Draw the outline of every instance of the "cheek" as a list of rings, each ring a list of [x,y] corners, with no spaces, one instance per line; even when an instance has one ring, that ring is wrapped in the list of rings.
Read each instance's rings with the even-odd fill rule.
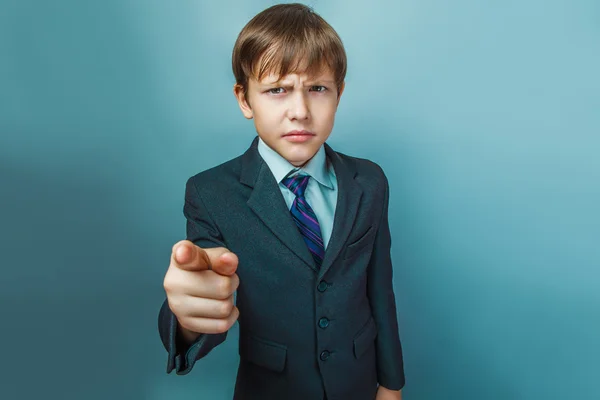
[[[255,113],[255,117],[258,123],[258,120],[262,125],[267,126],[272,125],[278,122],[281,118],[281,112],[275,103],[272,105],[267,107],[263,107]]]
[[[320,124],[325,125],[331,125],[335,118],[336,108],[328,103],[327,104],[323,104],[315,108],[315,115],[320,123]]]
[[[273,114],[263,112],[255,114],[254,123],[256,129],[262,136],[268,138],[277,135],[279,130],[280,124],[279,120],[276,119]]]

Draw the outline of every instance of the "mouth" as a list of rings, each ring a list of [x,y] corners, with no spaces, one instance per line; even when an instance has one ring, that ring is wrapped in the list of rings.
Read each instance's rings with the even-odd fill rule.
[[[298,136],[315,136],[315,134],[309,131],[305,130],[293,130],[295,131],[291,131],[283,135],[283,137]]]
[[[283,135],[282,137],[286,140],[293,143],[302,143],[307,141],[316,136],[315,134],[309,131],[303,130],[294,130],[296,131],[291,131]]]

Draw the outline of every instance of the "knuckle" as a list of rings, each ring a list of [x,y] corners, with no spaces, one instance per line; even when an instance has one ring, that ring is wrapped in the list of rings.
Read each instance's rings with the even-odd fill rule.
[[[190,319],[183,316],[176,316],[179,324],[182,327],[189,330],[193,330],[194,329],[192,321]]]
[[[180,324],[186,328],[187,329],[193,332],[204,332],[206,327],[199,318],[193,317],[190,317],[180,320]]]
[[[219,294],[224,297],[228,297],[230,295],[232,284],[232,280],[226,277],[223,277],[218,284]]]
[[[175,296],[171,295],[171,296],[167,295],[169,307],[173,312],[179,316],[180,313],[181,315],[182,310],[182,306],[183,304],[180,296]]]
[[[216,328],[219,333],[222,333],[228,330],[229,328],[229,321],[225,319],[220,320],[216,321]]]
[[[238,319],[239,317],[239,309],[236,307],[234,307],[231,314],[230,319],[231,319],[230,324],[231,327]]]
[[[163,280],[163,285],[165,292],[169,295],[173,296],[174,293],[178,293],[181,292],[181,284],[177,279],[177,278],[172,275],[166,275],[164,281]]]
[[[232,292],[238,289],[240,282],[239,276],[236,274],[234,274],[232,280],[233,278],[233,283]]]
[[[223,315],[221,316],[226,317],[230,315],[232,311],[233,307],[233,303],[230,301],[224,301],[221,306],[220,309],[220,315]]]
[[[164,278],[163,281],[163,286],[166,291],[168,291],[172,289],[173,287],[173,282],[172,277],[171,275],[167,273]]]

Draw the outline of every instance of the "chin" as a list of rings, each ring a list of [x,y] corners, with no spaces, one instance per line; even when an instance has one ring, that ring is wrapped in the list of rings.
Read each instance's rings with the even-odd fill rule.
[[[300,166],[304,164],[308,161],[308,158],[293,157],[285,156],[284,158],[291,164],[295,166]]]
[[[307,152],[302,152],[302,154],[300,154],[296,152],[285,157],[289,162],[295,165],[302,165],[309,161],[316,153],[316,150],[315,152],[311,152],[305,151]]]

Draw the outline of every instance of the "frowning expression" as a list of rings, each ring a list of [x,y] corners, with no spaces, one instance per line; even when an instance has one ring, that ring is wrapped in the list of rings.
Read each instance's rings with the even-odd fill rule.
[[[249,119],[253,119],[257,133],[266,144],[295,166],[302,166],[310,160],[328,138],[333,128],[335,116],[341,95],[344,89],[343,84],[338,92],[332,70],[324,69],[319,73],[312,76],[300,73],[292,73],[280,78],[272,73],[260,80],[249,78],[246,92],[238,85],[234,86],[234,92],[244,116]]]

